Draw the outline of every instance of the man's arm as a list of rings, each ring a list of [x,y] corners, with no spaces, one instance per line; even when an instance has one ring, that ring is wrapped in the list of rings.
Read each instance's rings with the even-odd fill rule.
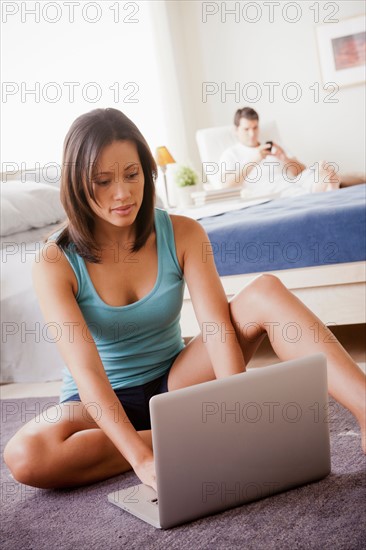
[[[271,155],[272,155],[279,159],[285,166],[287,172],[295,177],[297,176],[306,169],[306,166],[299,161],[295,158],[291,158],[287,156],[285,152],[280,146],[275,143],[273,143]]]
[[[242,163],[238,160],[235,160],[224,155],[222,156],[220,164],[221,186],[224,188],[236,187],[242,185],[245,189],[246,179],[252,171],[258,164],[270,154],[271,154],[268,149],[268,145],[264,144],[256,148],[257,152],[256,156],[249,162]]]
[[[245,188],[245,179],[251,172],[254,168],[253,162],[245,165],[240,165],[238,162],[238,169],[235,171],[238,173],[232,174],[233,173],[226,174],[224,170],[222,170],[221,175],[221,183],[223,188],[227,188],[236,187],[241,185]]]

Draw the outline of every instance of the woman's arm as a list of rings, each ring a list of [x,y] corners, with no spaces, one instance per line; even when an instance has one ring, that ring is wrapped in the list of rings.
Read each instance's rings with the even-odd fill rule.
[[[49,323],[53,323],[58,327],[54,331],[58,346],[64,361],[71,373],[76,383],[83,404],[94,403],[96,407],[90,407],[88,411],[98,425],[110,439],[130,464],[142,481],[154,485],[147,480],[142,479],[145,461],[150,462],[153,458],[152,452],[131,424],[120,402],[116,397],[106,374],[97,349],[74,295],[75,277],[67,260],[55,243],[47,243],[40,253],[33,267],[33,283],[44,318]],[[51,324],[48,330],[52,330]]]
[[[200,328],[203,341],[206,345],[215,374],[218,378],[245,371],[245,361],[230,316],[228,301],[215,266],[211,244],[205,231],[199,223],[191,219],[180,216],[172,216],[177,252],[184,274],[191,297],[194,309]]]

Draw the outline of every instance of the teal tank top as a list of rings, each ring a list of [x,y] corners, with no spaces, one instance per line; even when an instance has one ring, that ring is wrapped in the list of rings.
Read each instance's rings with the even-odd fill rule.
[[[113,389],[131,387],[143,384],[161,376],[169,369],[175,357],[184,347],[180,326],[180,315],[183,301],[184,283],[183,273],[177,260],[172,222],[166,211],[155,208],[155,224],[158,260],[158,272],[156,281],[152,290],[140,300],[129,305],[116,307],[108,305],[99,297],[92,283],[83,258],[71,250],[73,245],[63,250],[77,278],[78,288],[76,298],[90,332],[94,340],[106,373]],[[60,403],[79,391],[69,369],[65,366],[63,370],[63,381],[60,393]],[[53,234],[51,239],[55,239],[58,234]]]

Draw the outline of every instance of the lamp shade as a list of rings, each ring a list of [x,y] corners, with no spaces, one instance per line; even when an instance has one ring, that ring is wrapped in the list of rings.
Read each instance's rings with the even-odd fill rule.
[[[168,164],[174,163],[176,162],[168,150],[165,146],[161,146],[156,148],[156,161],[159,167],[165,166]]]

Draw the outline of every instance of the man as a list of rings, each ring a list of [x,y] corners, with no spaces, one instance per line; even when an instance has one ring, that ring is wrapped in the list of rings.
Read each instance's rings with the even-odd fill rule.
[[[222,187],[232,187],[241,185],[253,193],[279,192],[283,196],[325,191],[339,188],[341,181],[337,175],[332,163],[322,162],[314,165],[316,169],[306,169],[306,166],[281,148],[279,144],[273,142],[259,143],[259,116],[254,109],[247,107],[236,111],[234,121],[238,143],[225,151],[220,159],[221,177]]]

